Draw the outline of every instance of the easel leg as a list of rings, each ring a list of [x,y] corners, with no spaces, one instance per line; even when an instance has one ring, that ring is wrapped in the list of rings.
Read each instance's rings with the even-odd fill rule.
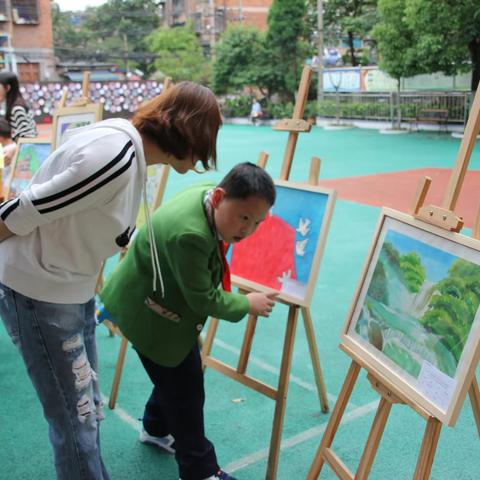
[[[272,432],[266,478],[268,480],[272,480],[276,479],[280,451],[281,437],[283,427],[290,373],[295,334],[298,317],[298,308],[290,305],[289,309],[282,358],[277,393]]]
[[[366,480],[370,472],[382,435],[384,431],[387,420],[393,404],[383,398],[381,398],[373,424],[357,471],[355,476],[355,480]]]
[[[213,346],[213,342],[218,328],[219,322],[218,318],[211,317],[209,325],[201,351],[202,360],[210,355]],[[204,362],[203,367],[205,371],[206,366]]]
[[[301,309],[304,322],[307,339],[316,383],[319,398],[322,412],[327,413],[329,410],[326,386],[325,383],[321,367],[319,354],[316,342],[312,319],[308,308],[303,307]]]
[[[126,350],[128,345],[128,341],[122,334],[122,339],[118,357],[110,396],[108,405],[110,409],[114,409],[116,404],[121,376],[124,364],[126,354]]]
[[[317,479],[324,462],[323,453],[327,449],[332,445],[335,434],[339,426],[342,417],[347,405],[360,370],[360,365],[352,361],[345,380],[331,416],[319,447],[317,451],[307,476],[307,480],[313,480]]]
[[[108,330],[109,332],[109,336],[114,336],[116,332],[116,328],[114,324],[113,324],[108,320],[104,320],[103,323]]]
[[[474,375],[473,379],[472,384],[469,390],[469,395],[475,420],[477,426],[477,430],[480,436],[480,392],[478,382],[476,377]]]
[[[432,417],[427,422],[427,423],[415,472],[413,479],[416,480],[428,480],[431,470],[435,453],[441,430],[442,425],[440,421]]]
[[[237,367],[237,372],[241,373],[245,373],[247,366],[252,345],[257,322],[257,317],[254,315],[249,315],[248,320],[247,326],[245,332]]]

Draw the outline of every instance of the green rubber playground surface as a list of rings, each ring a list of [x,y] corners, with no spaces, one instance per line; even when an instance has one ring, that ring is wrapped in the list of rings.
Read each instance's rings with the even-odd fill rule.
[[[311,308],[320,357],[332,410],[350,364],[350,358],[338,348],[340,334],[372,237],[379,214],[379,208],[337,199]],[[330,179],[379,174],[430,167],[452,168],[461,142],[445,134],[417,133],[396,136],[382,135],[374,130],[325,131],[315,127],[310,134],[300,134],[290,180],[303,181],[308,177],[310,157],[317,156],[322,159],[320,178]],[[221,466],[241,480],[259,480],[265,476],[274,409],[273,401],[211,370],[206,370],[206,433],[214,443]],[[45,479],[55,479],[46,424],[20,358],[1,325],[0,337],[0,480]],[[104,460],[113,480],[179,479],[174,458],[139,443],[140,417],[150,390],[150,384],[135,353],[128,349],[116,410],[107,410],[101,431]],[[299,317],[295,344],[277,479],[285,480],[305,479],[330,415],[321,413],[303,323]],[[198,176],[193,173],[183,176],[171,173],[165,198],[195,182],[210,179],[217,182],[234,164],[243,161],[256,162],[261,150],[271,153],[266,169],[278,179],[288,134],[272,131],[269,127],[235,126],[226,125],[222,128],[219,140],[219,171]],[[426,422],[409,407],[394,405],[369,478],[377,480],[392,478],[402,480],[412,478]],[[454,428],[443,427],[430,478],[436,480],[478,480],[480,476],[480,441],[468,397]],[[333,445],[334,450],[351,470],[355,471],[373,421],[379,398],[361,371]],[[276,387],[287,314],[286,306],[278,305],[269,319],[259,319],[248,370],[249,374]],[[109,336],[106,327],[100,326],[97,334],[100,359],[100,377],[103,395],[108,398],[121,339]],[[232,365],[236,364],[245,323],[233,324],[221,321],[213,351],[214,356]],[[475,147],[469,170],[480,170],[480,148]],[[319,479],[337,478],[328,467],[324,466]],[[480,202],[478,195],[470,201]]]

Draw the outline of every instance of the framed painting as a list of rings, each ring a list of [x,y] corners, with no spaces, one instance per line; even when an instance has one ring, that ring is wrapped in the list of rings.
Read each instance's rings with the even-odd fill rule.
[[[64,136],[66,132],[72,129],[91,124],[101,120],[103,108],[101,104],[88,104],[84,106],[74,107],[64,107],[56,109],[53,116],[52,141],[52,151],[59,147],[65,141]]]
[[[22,191],[26,189],[31,179],[43,163],[51,153],[51,146],[50,141],[36,138],[22,138],[18,140],[18,147],[10,166],[10,172],[8,180],[6,184],[5,196],[5,200],[17,197]]]
[[[396,386],[414,405],[418,405],[443,423],[452,426],[456,420],[473,378],[480,354],[480,241],[457,233],[447,231],[416,219],[409,215],[388,209],[383,209],[375,236],[342,335],[342,342],[365,362],[369,371],[377,372]]]
[[[233,283],[238,286],[262,291],[275,289],[280,292],[279,298],[289,303],[306,307],[310,304],[327,235],[336,195],[334,190],[328,190],[320,187],[281,181],[276,181],[276,201],[265,221],[261,223],[256,232],[240,242],[232,245],[228,254]]]
[[[160,194],[159,189],[163,189],[167,180],[169,172],[169,168],[168,165],[158,164],[147,166],[146,196],[150,213],[157,208],[158,196]],[[136,221],[136,228],[137,230],[146,223],[144,207],[143,195]]]

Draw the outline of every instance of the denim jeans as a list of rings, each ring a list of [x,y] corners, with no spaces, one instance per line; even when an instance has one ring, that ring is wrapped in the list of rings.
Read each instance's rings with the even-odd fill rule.
[[[8,333],[22,356],[30,378],[43,408],[44,415],[49,425],[49,437],[53,448],[57,478],[61,480],[105,480],[110,479],[101,458],[99,436],[99,422],[102,417],[102,402],[97,380],[97,356],[95,338],[95,304],[93,299],[83,304],[58,304],[39,301],[26,297],[0,283],[0,315]]]

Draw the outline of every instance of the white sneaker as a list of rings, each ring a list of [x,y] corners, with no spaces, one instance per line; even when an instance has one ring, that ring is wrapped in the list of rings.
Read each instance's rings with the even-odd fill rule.
[[[150,435],[143,429],[140,433],[139,440],[141,443],[148,444],[156,446],[165,451],[171,454],[175,454],[174,437],[170,434],[162,437],[158,437]]]

